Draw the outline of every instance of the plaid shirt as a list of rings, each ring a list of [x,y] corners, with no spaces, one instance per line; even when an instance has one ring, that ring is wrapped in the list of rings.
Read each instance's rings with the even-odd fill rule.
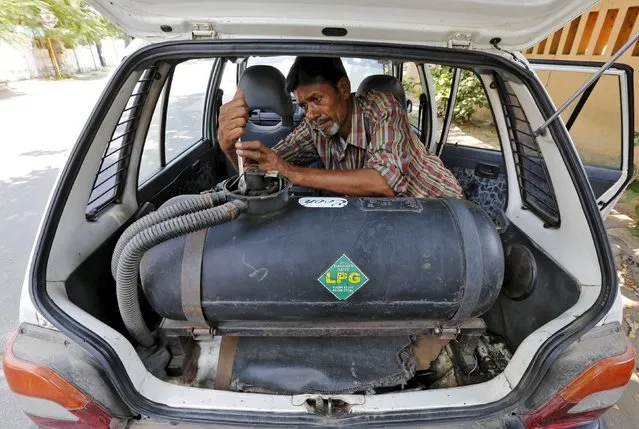
[[[355,169],[372,168],[379,172],[386,180],[397,196],[424,198],[447,196],[462,198],[462,191],[460,185],[450,171],[444,167],[440,159],[428,153],[424,145],[410,128],[407,114],[391,93],[371,91],[364,96],[358,97],[353,96],[352,123],[352,130],[346,141],[341,136],[327,137],[314,127],[307,118],[285,138],[276,145],[273,149],[280,157],[297,165],[306,166],[314,162],[321,160],[327,169]]]

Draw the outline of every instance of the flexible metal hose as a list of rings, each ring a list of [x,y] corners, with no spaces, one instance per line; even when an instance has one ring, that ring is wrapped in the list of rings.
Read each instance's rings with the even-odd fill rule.
[[[114,278],[116,277],[118,262],[125,247],[131,238],[143,230],[153,225],[175,217],[208,209],[216,206],[227,201],[225,192],[208,192],[203,194],[192,196],[188,198],[161,208],[139,219],[130,225],[123,233],[120,237],[116,245],[112,256],[111,267],[111,271]]]
[[[247,203],[240,201],[231,201],[220,206],[166,220],[160,223],[152,225],[136,234],[125,246],[118,261],[116,276],[116,290],[119,309],[125,325],[132,337],[140,344],[148,347],[154,344],[155,340],[143,319],[140,307],[138,293],[138,286],[139,264],[145,252],[155,246],[170,239],[234,220],[247,208]]]

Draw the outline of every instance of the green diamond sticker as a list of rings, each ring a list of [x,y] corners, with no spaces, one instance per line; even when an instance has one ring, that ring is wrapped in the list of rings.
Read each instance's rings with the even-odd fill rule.
[[[332,293],[336,297],[340,300],[344,300],[348,298],[369,281],[365,274],[344,254],[319,277],[318,281]]]

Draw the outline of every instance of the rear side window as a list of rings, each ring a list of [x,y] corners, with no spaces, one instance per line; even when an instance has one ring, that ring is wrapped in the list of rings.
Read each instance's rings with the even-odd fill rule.
[[[448,144],[500,151],[501,147],[497,130],[485,90],[479,78],[474,72],[462,69],[450,127],[444,144]],[[451,95],[451,85],[454,71],[451,67],[436,65],[430,67],[435,86],[438,121],[438,136],[441,136],[444,119]]]
[[[415,63],[405,63],[402,75],[402,83],[406,96],[407,101],[411,101],[411,108],[409,109],[408,116],[410,124],[419,130],[421,127],[419,117],[420,96],[425,92],[422,87],[421,80],[418,69]]]
[[[118,199],[121,193],[123,180],[129,165],[130,149],[133,143],[140,113],[146,101],[148,93],[157,71],[156,67],[152,67],[143,72],[128,101],[113,132],[101,161],[88,202],[86,212],[87,219],[94,220],[99,212]]]
[[[577,113],[573,116],[580,103],[574,102],[561,115],[569,129],[572,138],[582,161],[586,165],[607,168],[622,169],[623,127],[621,104],[621,87],[618,75],[604,74],[599,79],[588,96],[587,100]],[[576,90],[592,77],[592,73],[566,70],[567,71],[538,70],[538,75],[551,96],[557,107],[561,106]]]
[[[517,171],[517,177],[524,206],[545,221],[547,226],[558,226],[560,221],[558,207],[553,187],[551,183],[545,162],[533,133],[531,126],[511,86],[499,78],[497,78],[501,88],[500,95],[508,129],[509,139]]]
[[[202,141],[204,112],[206,95],[214,59],[194,59],[178,64],[167,81],[155,109],[147,135],[142,156],[139,175],[139,184],[145,181],[195,144]]]

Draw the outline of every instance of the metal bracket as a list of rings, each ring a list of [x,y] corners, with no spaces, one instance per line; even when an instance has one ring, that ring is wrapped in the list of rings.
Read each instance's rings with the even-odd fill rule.
[[[435,330],[436,335],[437,335],[442,339],[455,339],[460,333],[460,329],[457,327],[440,327]]]
[[[472,35],[469,33],[455,33],[452,37],[448,39],[448,47],[452,48],[467,49],[472,49]]]
[[[191,331],[191,335],[195,341],[202,340],[210,339],[213,337],[213,333],[211,328],[195,327],[193,327]]]
[[[217,33],[214,29],[212,24],[206,23],[197,23],[192,25],[192,34],[191,36],[192,40],[217,39],[218,37]]]

